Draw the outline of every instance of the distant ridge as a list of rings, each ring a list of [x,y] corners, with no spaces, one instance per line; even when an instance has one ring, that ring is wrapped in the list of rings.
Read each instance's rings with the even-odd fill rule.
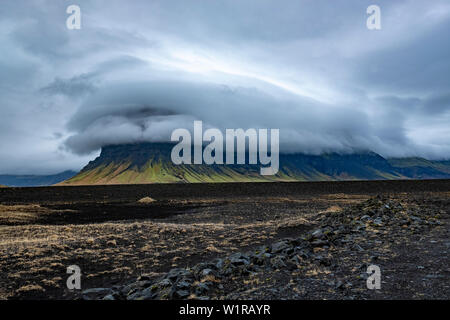
[[[14,187],[27,187],[44,186],[48,186],[56,184],[75,176],[78,173],[74,171],[65,171],[60,173],[52,175],[0,175],[0,184],[5,186]]]
[[[99,157],[92,161],[75,176],[59,184],[62,185],[120,184],[167,183],[231,182],[270,181],[321,181],[344,180],[415,179],[435,179],[450,178],[450,161],[431,161],[420,158],[386,159],[376,153],[370,152],[354,154],[344,154],[332,153],[320,155],[292,154],[280,154],[280,170],[276,176],[260,176],[259,171],[260,165],[174,165],[170,159],[170,155],[173,144],[167,143],[139,143],[104,147]]]

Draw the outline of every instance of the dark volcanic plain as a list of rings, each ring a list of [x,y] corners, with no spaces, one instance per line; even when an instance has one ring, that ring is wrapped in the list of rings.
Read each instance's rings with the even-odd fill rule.
[[[246,256],[263,248],[273,256],[267,263],[225,276],[218,270],[204,279],[195,279],[196,283],[208,283],[204,298],[260,299],[450,299],[449,236],[450,180],[402,181],[357,181],[335,182],[190,184],[123,185],[25,188],[0,188],[0,299],[78,299],[83,297],[81,291],[69,291],[66,286],[66,267],[77,264],[82,270],[82,289],[97,288],[113,288],[115,299],[127,299],[126,286],[140,278],[154,284],[171,269],[191,267],[199,263],[222,259],[239,252]],[[382,289],[367,290],[365,270],[369,264],[379,264],[382,274]],[[293,239],[301,239],[303,254],[276,252],[271,245],[278,242],[291,243]],[[152,197],[153,202],[138,202],[145,197]],[[193,292],[188,298],[199,298]]]

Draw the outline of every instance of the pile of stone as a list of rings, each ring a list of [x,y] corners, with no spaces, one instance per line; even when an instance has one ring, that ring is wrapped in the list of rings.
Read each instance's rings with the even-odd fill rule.
[[[256,250],[244,253],[238,252],[223,259],[218,258],[210,262],[197,264],[190,268],[178,268],[172,269],[162,277],[152,281],[148,276],[142,276],[135,282],[122,287],[106,288],[96,288],[83,291],[83,299],[97,299],[102,298],[106,300],[121,299],[133,300],[166,299],[209,299],[213,296],[217,296],[223,293],[222,280],[238,276],[246,276],[266,270],[286,269],[291,270],[297,269],[304,259],[310,260],[313,255],[311,243],[303,238],[297,239],[284,239],[269,246],[261,246]]]
[[[388,199],[377,196],[340,212],[329,213],[323,216],[318,220],[321,227],[320,232],[326,235],[326,238],[336,244],[345,235],[370,231],[376,231],[388,229],[393,232],[400,228],[406,231],[420,231],[426,227],[439,225],[443,224],[439,220],[439,214],[431,212],[422,211],[418,208],[414,207],[405,207],[398,201]]]

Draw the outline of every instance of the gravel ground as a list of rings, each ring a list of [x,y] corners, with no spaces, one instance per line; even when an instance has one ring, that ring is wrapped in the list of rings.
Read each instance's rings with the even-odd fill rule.
[[[220,185],[206,185],[165,185],[156,191],[155,186],[78,187],[32,188],[0,191],[0,299],[143,299],[449,299],[449,269],[448,265],[450,181],[434,181],[416,181],[368,182],[370,191],[359,182],[312,183],[310,190],[307,183],[226,184],[219,195]],[[66,268],[74,263],[82,269],[82,290],[68,290],[66,286]],[[367,290],[367,267],[373,264],[381,269],[381,290]],[[157,201],[138,201],[145,197],[151,197]]]

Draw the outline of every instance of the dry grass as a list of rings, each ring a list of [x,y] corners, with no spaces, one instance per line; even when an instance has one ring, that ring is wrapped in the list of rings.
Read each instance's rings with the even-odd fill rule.
[[[67,276],[66,268],[73,264],[79,265],[82,271],[85,287],[104,286],[104,281],[115,283],[130,280],[141,274],[157,274],[172,267],[192,265],[201,260],[228,253],[268,242],[277,237],[280,228],[308,224],[302,210],[296,210],[297,206],[304,206],[303,202],[291,203],[293,207],[280,216],[271,214],[261,221],[255,221],[251,216],[247,217],[236,211],[245,206],[254,207],[246,202],[222,203],[222,207],[212,206],[193,211],[188,215],[181,215],[162,220],[124,221],[77,225],[36,225],[32,223],[40,215],[53,214],[52,210],[37,205],[11,206],[0,206],[0,221],[29,223],[24,225],[0,226],[0,269],[9,271],[3,274],[4,278],[0,287],[0,298],[6,298],[13,295],[26,295],[28,290],[34,295],[52,296],[56,298],[71,298],[75,294],[65,289]],[[274,205],[278,206],[280,200],[273,200]]]
[[[42,206],[38,204],[16,205],[6,205],[0,204],[0,225],[22,224],[27,223],[32,223],[36,221],[43,216],[48,215],[59,212],[73,212],[73,210],[52,210]]]
[[[40,215],[47,214],[51,213],[51,210],[44,208],[37,204],[23,205],[15,205],[9,206],[0,204],[0,224],[13,223],[23,223],[37,220]]]
[[[336,205],[332,205],[334,206],[331,206],[325,210],[320,212],[321,213],[334,213],[342,211],[344,209],[341,207]]]

